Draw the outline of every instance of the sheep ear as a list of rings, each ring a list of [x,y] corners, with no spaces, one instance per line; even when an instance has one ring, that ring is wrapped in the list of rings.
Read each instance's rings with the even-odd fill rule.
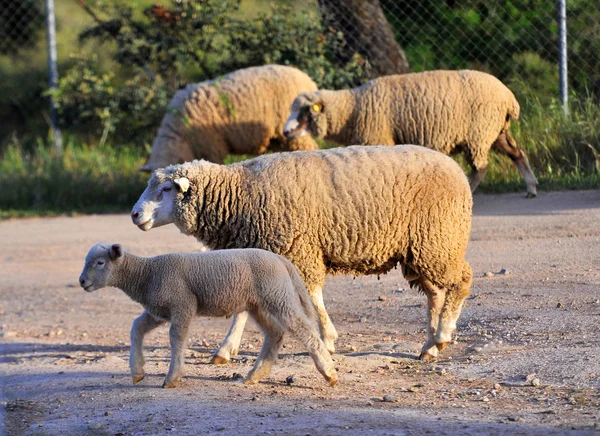
[[[149,163],[138,168],[138,171],[141,172],[151,173],[153,171],[151,165],[150,167]]]
[[[123,250],[121,245],[119,244],[113,244],[110,249],[109,252],[110,257],[114,260],[119,258],[123,256]]]
[[[184,177],[180,178],[178,178],[173,180],[173,181],[178,188],[180,192],[184,193],[188,191],[190,186],[190,183],[188,179]]]

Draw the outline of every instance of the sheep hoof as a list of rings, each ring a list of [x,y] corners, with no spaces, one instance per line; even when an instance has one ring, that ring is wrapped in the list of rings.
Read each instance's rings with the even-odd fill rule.
[[[177,388],[179,385],[180,384],[179,380],[167,381],[165,380],[162,386],[164,388]]]
[[[430,362],[436,360],[436,356],[426,352],[422,352],[419,357],[419,360],[426,362]]]
[[[259,380],[258,380],[251,378],[246,378],[244,382],[244,384],[248,385],[252,385],[257,384]]]
[[[137,374],[132,376],[133,383],[134,385],[139,383],[140,382],[145,378],[145,374]]]
[[[439,351],[441,351],[445,349],[450,343],[451,342],[445,342],[441,343],[437,343],[436,346]]]
[[[211,360],[210,363],[214,365],[223,365],[229,363],[229,359],[227,359],[223,357],[218,355],[214,355]]]
[[[536,198],[537,196],[537,194],[532,192],[528,192],[526,196],[527,199]]]

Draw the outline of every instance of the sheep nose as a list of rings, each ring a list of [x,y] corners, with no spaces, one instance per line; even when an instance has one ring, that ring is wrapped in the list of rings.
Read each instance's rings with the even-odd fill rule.
[[[83,287],[86,281],[86,280],[83,275],[79,277],[79,282],[81,287]]]
[[[131,214],[132,219],[135,219],[139,217],[140,213],[136,211],[133,211]]]

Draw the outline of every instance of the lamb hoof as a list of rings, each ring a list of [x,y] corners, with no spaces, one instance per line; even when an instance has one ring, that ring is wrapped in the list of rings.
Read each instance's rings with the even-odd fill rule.
[[[419,357],[419,361],[420,360],[424,362],[430,362],[436,360],[437,356],[435,356],[431,354],[426,352],[422,352]]]
[[[441,351],[445,349],[450,343],[451,342],[445,342],[441,343],[437,343],[436,346],[439,351]]]
[[[229,359],[227,359],[223,357],[218,355],[214,355],[211,360],[210,363],[214,365],[223,365],[229,363]]]
[[[164,388],[176,388],[179,386],[180,382],[179,380],[170,381],[168,382],[165,380],[162,386]]]
[[[537,193],[528,192],[526,196],[527,199],[535,198],[537,197]]]
[[[145,374],[137,374],[132,376],[133,383],[134,385],[139,383],[140,382],[145,378]]]
[[[335,372],[330,376],[325,376],[325,378],[329,383],[331,387],[333,387],[337,384],[338,380],[338,376],[337,372]]]
[[[244,382],[245,385],[252,385],[257,384],[259,380],[257,380],[250,378],[246,378]]]

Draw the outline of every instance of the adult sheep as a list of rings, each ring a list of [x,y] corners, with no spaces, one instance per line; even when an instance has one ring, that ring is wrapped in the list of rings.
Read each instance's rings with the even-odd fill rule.
[[[176,93],[170,103],[153,144],[149,163],[141,167],[141,171],[150,171],[170,165],[198,159],[204,159],[221,164],[228,154],[261,154],[269,150],[312,150],[318,148],[316,142],[309,136],[286,140],[282,130],[292,102],[299,93],[317,90],[317,86],[308,75],[295,68],[277,65],[269,65],[242,69],[212,80],[190,85]]]
[[[352,147],[336,149],[273,154],[226,166],[200,161],[167,167],[154,172],[146,189],[132,210],[132,222],[143,230],[173,223],[185,234],[193,235],[211,249],[246,248],[262,248],[287,257],[297,267],[317,310],[322,337],[327,349],[332,353],[337,334],[324,307],[322,289],[326,273],[375,274],[385,273],[400,263],[406,279],[427,295],[429,335],[421,354],[424,359],[432,358],[449,343],[464,301],[470,291],[472,272],[464,257],[470,232],[472,197],[464,172],[450,157],[422,147],[405,145],[393,147]],[[226,339],[213,359],[213,363],[224,363],[237,352],[246,317],[237,315]]]
[[[326,90],[303,93],[296,98],[291,107],[292,112],[283,131],[289,139],[303,137],[308,131],[315,137],[331,140],[343,145],[374,145],[417,144],[434,149],[448,155],[463,151],[472,170],[470,181],[472,193],[484,178],[488,164],[488,155],[490,148],[509,157],[523,177],[527,185],[527,197],[536,197],[538,182],[532,171],[525,153],[519,149],[509,130],[510,120],[519,118],[519,105],[512,92],[498,79],[488,74],[476,71],[465,70],[461,71],[434,71],[377,78],[357,88],[337,91]]]

